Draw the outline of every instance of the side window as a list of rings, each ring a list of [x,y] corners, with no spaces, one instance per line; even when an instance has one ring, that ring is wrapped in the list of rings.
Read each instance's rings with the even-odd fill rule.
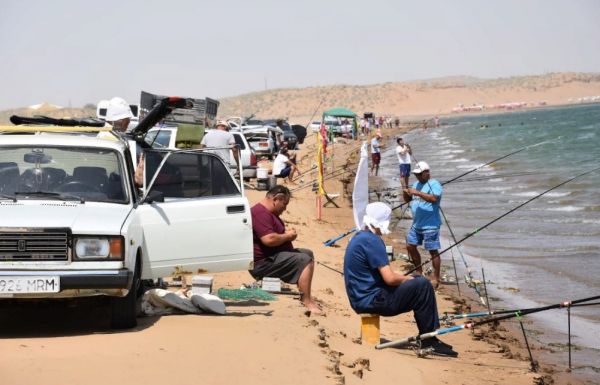
[[[239,149],[241,150],[245,150],[246,148],[245,144],[241,136],[241,135],[234,134],[233,136],[234,136],[236,143],[237,144]]]
[[[151,190],[162,192],[166,198],[191,198],[241,194],[239,190],[228,171],[218,157],[212,154],[202,153],[183,153],[173,153],[167,160],[159,172]],[[146,151],[146,173],[147,183],[150,182],[162,160],[166,156],[167,152]]]

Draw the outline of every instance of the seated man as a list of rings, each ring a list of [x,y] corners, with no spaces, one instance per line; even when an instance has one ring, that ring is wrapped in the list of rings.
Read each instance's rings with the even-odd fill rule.
[[[352,308],[358,313],[369,313],[384,316],[393,316],[413,310],[420,334],[431,332],[439,328],[439,322],[435,294],[432,284],[425,278],[421,276],[406,276],[391,269],[387,255],[385,244],[381,238],[381,234],[390,234],[388,229],[391,213],[390,207],[380,202],[376,202],[367,205],[364,220],[365,227],[352,238],[347,248],[344,259],[344,275],[346,290]],[[422,348],[432,348],[434,354],[454,357],[458,355],[450,346],[434,337],[422,341]]]
[[[288,151],[286,147],[283,147],[280,151],[273,163],[273,172],[272,170],[274,176],[283,178],[288,177],[288,181],[292,182],[295,173],[301,174],[300,173],[295,163],[293,163],[290,159]]]
[[[287,283],[297,284],[302,295],[301,300],[311,313],[318,314],[323,313],[319,306],[311,297],[311,286],[314,269],[314,257],[312,251],[307,249],[295,249],[291,242],[297,238],[296,230],[292,229],[286,231],[285,226],[280,216],[285,210],[289,202],[291,195],[290,191],[285,186],[277,185],[268,191],[265,197],[251,208],[254,249],[254,266],[249,272],[257,280],[267,277],[276,277]]]

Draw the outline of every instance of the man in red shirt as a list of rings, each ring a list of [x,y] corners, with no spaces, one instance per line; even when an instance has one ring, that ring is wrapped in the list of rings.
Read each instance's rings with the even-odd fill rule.
[[[254,266],[249,272],[257,280],[267,277],[276,277],[287,283],[297,284],[302,295],[301,300],[311,313],[321,315],[322,311],[311,295],[311,286],[314,269],[314,256],[312,250],[294,248],[292,242],[298,236],[294,229],[286,230],[280,216],[285,210],[292,195],[286,186],[277,185],[268,191],[265,197],[251,209],[253,231],[254,253]]]

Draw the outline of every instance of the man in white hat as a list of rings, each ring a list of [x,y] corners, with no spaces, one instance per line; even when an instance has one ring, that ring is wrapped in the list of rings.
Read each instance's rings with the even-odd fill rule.
[[[435,289],[439,286],[440,278],[440,268],[441,264],[440,257],[438,250],[440,248],[439,233],[441,222],[439,211],[443,190],[442,185],[436,180],[430,178],[430,167],[426,162],[421,161],[417,163],[416,167],[412,172],[418,180],[411,187],[403,189],[403,196],[406,203],[410,203],[413,216],[413,223],[407,235],[407,250],[414,264],[417,266],[421,264],[421,257],[417,248],[418,245],[422,245],[430,253],[434,270],[434,276],[432,282]],[[422,267],[416,270],[422,274]]]
[[[229,131],[229,124],[222,120],[217,120],[216,129],[207,131],[207,132],[202,139],[201,144],[201,148],[216,148],[213,152],[222,158],[227,166],[231,166],[230,150],[232,151],[235,160],[239,165],[239,153],[234,136]]]
[[[391,208],[385,204],[380,202],[367,204],[363,222],[365,227],[352,238],[346,250],[344,261],[344,275],[346,290],[351,306],[358,313],[365,313],[376,314],[383,316],[393,316],[413,310],[419,334],[431,332],[439,328],[438,313],[434,289],[429,281],[421,276],[407,276],[392,270],[389,263],[385,245],[380,236],[391,233],[388,228],[391,215]],[[422,348],[431,348],[434,354],[454,357],[458,355],[450,346],[435,338],[423,340]]]
[[[108,103],[106,113],[106,121],[113,126],[113,130],[120,132],[125,132],[127,129],[133,114],[129,105],[123,98],[117,97],[113,97]]]

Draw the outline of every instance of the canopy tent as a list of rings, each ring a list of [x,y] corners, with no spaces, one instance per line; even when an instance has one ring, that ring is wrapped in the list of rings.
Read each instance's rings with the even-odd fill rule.
[[[323,116],[339,117],[352,118],[356,118],[357,115],[353,112],[352,111],[345,108],[338,107],[323,112]]]

